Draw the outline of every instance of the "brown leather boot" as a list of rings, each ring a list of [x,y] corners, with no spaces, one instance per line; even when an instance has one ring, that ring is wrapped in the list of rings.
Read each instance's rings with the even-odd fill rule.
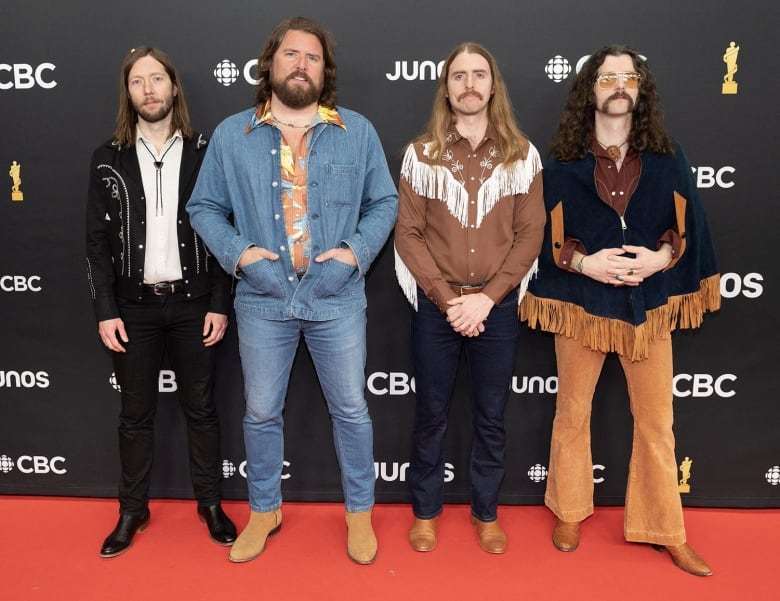
[[[680,569],[691,574],[699,576],[708,576],[712,574],[712,570],[709,566],[686,542],[680,545],[664,547],[660,545],[652,545],[656,550],[663,551],[665,549],[669,552],[673,562]]]
[[[280,508],[267,512],[260,512],[250,511],[250,518],[244,529],[233,544],[229,556],[229,560],[238,563],[250,561],[260,555],[265,549],[267,538],[279,532],[282,524],[282,513]]]
[[[416,518],[412,527],[409,533],[409,539],[412,547],[415,551],[426,552],[434,550],[437,545],[437,537],[436,533],[438,516],[430,519],[422,519]]]
[[[570,552],[577,549],[579,542],[579,530],[581,522],[565,522],[559,519],[556,524],[553,534],[552,539],[554,546],[561,551]]]
[[[472,516],[471,520],[477,531],[479,545],[485,551],[489,553],[498,554],[505,553],[507,541],[506,535],[497,520],[490,522],[484,522]]]
[[[371,522],[371,510],[363,512],[346,512],[345,517],[348,530],[347,553],[350,559],[359,564],[364,565],[370,564],[374,562],[376,558],[378,546],[376,537]]]

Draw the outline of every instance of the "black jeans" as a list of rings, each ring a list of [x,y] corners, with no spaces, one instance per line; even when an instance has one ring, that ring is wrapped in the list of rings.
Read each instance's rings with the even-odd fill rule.
[[[204,347],[202,333],[204,320],[209,304],[208,296],[188,301],[185,294],[157,296],[147,290],[142,303],[119,299],[118,304],[129,340],[125,345],[126,353],[112,353],[117,381],[121,388],[121,410],[118,429],[121,476],[119,487],[120,514],[141,515],[147,509],[149,484],[153,458],[154,436],[153,426],[158,397],[160,369],[165,352],[176,375],[178,399],[185,416],[189,449],[190,469],[195,496],[201,506],[217,504],[221,499],[221,470],[218,416],[213,398],[215,359],[214,347]]]

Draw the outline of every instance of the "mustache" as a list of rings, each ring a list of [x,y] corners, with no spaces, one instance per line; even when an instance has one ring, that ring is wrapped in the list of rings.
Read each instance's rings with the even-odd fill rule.
[[[308,83],[312,84],[312,81],[306,72],[301,70],[297,70],[289,75],[285,80],[288,81],[297,78],[301,78],[305,79]]]
[[[610,96],[606,99],[606,102],[609,102],[613,100],[622,99],[628,100],[632,102],[633,104],[633,99],[627,93],[623,92],[616,92],[616,93]]]
[[[457,97],[458,102],[459,101],[463,100],[466,96],[471,95],[477,96],[476,97],[480,100],[484,99],[483,98],[483,97],[479,92],[473,90],[465,92]]]

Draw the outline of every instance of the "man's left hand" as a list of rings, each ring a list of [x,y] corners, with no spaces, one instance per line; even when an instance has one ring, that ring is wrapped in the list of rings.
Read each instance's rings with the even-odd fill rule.
[[[330,249],[318,255],[315,259],[316,263],[321,263],[334,258],[340,262],[355,266],[357,266],[357,260],[352,250],[348,247],[346,248],[336,248]]]
[[[212,346],[221,340],[224,336],[227,327],[228,321],[227,315],[209,312],[205,316],[203,331],[202,333],[204,337],[203,341],[205,346]]]
[[[448,321],[455,331],[465,336],[474,337],[485,331],[484,323],[494,305],[493,301],[485,294],[481,292],[476,294],[460,296],[447,301],[450,306],[446,311]]]

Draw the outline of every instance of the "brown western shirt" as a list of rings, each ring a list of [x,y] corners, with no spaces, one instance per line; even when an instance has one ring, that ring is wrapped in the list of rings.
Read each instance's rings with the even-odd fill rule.
[[[505,168],[499,157],[493,129],[489,127],[484,138],[474,151],[467,139],[454,132],[449,133],[440,164],[431,163],[424,143],[416,142],[409,145],[403,161],[399,187],[399,213],[395,231],[396,271],[407,298],[416,306],[416,286],[444,312],[448,307],[446,301],[456,296],[451,284],[484,286],[482,291],[497,304],[532,271],[541,248],[546,217],[542,189],[541,164],[537,150],[530,143],[527,158]]]

